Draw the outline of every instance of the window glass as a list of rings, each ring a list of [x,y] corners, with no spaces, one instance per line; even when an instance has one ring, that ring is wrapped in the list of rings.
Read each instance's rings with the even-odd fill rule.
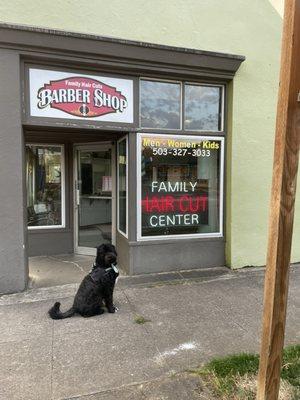
[[[111,164],[111,150],[95,151],[80,151],[79,164],[80,162],[80,168],[81,196],[110,196],[112,191]]]
[[[27,205],[28,227],[41,226],[63,226],[62,215],[62,146],[44,146],[27,144],[26,147],[26,172],[27,194]]]
[[[140,88],[140,98],[141,103],[140,107],[141,121],[141,126],[147,128],[181,129],[181,85],[178,83],[160,82],[158,81],[142,80]]]
[[[118,229],[126,235],[127,233],[127,156],[126,139],[122,139],[118,144]]]
[[[84,150],[79,149],[77,154],[78,170],[77,180],[78,228],[78,246],[87,247],[96,247],[101,243],[111,243],[112,235],[112,173],[111,148],[104,149],[94,151],[90,149]]]
[[[220,233],[220,222],[220,182],[221,152],[222,140],[217,138],[149,135],[141,135],[141,233],[143,237],[150,236],[193,234]]]
[[[222,87],[214,86],[197,85],[185,84],[185,103],[184,107],[185,111],[185,115],[184,128],[188,130],[217,131],[222,130]]]

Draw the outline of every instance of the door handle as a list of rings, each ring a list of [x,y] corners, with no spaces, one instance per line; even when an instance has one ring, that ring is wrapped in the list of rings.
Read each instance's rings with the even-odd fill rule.
[[[76,189],[76,205],[79,206],[80,204],[80,190],[78,189]]]

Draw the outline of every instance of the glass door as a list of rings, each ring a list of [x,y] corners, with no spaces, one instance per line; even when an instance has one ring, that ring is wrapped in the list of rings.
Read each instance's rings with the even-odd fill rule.
[[[115,188],[114,175],[114,165],[113,161],[114,149],[112,145],[104,145],[82,146],[76,148],[75,212],[75,227],[76,233],[75,237],[76,243],[76,252],[82,254],[94,254],[97,246],[103,243],[114,243],[114,231],[113,227],[114,211],[114,195]]]

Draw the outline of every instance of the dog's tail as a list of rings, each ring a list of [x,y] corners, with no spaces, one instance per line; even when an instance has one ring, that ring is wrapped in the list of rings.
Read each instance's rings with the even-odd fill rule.
[[[56,302],[52,308],[48,311],[49,316],[53,319],[62,319],[72,317],[75,313],[75,311],[73,307],[71,307],[68,311],[64,312],[61,312],[60,309],[60,302]]]

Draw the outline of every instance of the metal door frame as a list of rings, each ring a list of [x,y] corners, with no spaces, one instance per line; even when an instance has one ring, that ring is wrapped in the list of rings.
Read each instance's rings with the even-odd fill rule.
[[[78,184],[77,186],[78,178],[78,151],[101,151],[111,149],[111,162],[112,184],[112,197],[111,195],[112,203],[112,244],[116,244],[116,153],[116,147],[115,143],[109,142],[96,142],[98,143],[78,144],[74,144],[73,149],[73,161],[74,159],[73,168],[73,183],[74,225],[74,253],[78,254],[87,255],[95,255],[96,249],[88,247],[78,246],[79,234],[78,201]]]

